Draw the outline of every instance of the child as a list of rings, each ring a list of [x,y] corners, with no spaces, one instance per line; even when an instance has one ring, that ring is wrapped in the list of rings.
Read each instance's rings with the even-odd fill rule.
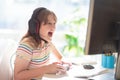
[[[57,18],[55,14],[51,11],[43,7],[41,7],[36,9],[35,9],[28,23],[29,25],[28,31],[26,35],[21,39],[19,46],[17,49],[16,54],[17,54],[16,56],[14,68],[14,80],[41,80],[44,74],[53,73],[62,72],[60,73],[65,73],[66,71],[63,66],[57,64],[59,64],[64,63],[61,61],[62,57],[61,54],[60,54],[52,43],[51,40],[56,27],[55,25],[56,25]],[[58,61],[51,63],[49,63],[49,58],[51,50],[52,52],[58,60]]]

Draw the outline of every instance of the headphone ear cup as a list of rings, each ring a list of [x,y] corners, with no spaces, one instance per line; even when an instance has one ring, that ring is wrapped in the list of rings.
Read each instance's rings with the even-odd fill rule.
[[[29,28],[30,32],[34,33],[38,33],[38,25],[39,25],[37,21],[33,19],[30,19],[29,22]]]

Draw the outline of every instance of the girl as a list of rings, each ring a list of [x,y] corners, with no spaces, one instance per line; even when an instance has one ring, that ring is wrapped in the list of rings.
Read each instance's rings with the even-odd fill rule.
[[[58,72],[65,73],[66,71],[63,66],[57,64],[61,64],[61,60],[62,58],[61,54],[60,54],[52,43],[51,41],[52,39],[53,34],[55,30],[56,26],[55,27],[57,19],[55,14],[51,11],[43,7],[41,7],[36,9],[35,9],[28,23],[29,25],[28,31],[26,35],[21,39],[19,46],[17,49],[16,54],[17,54],[16,56],[14,68],[14,80],[41,80],[44,74],[51,73],[56,73]],[[53,54],[54,54],[58,61],[57,62],[49,63],[49,57],[51,50]]]

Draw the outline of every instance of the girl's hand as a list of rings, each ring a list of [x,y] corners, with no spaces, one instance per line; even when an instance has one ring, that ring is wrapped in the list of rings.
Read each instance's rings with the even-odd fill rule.
[[[70,68],[71,68],[72,64],[73,63],[61,61],[62,66],[63,65],[67,72]]]
[[[72,63],[68,62],[61,61],[62,64],[66,64],[67,65],[72,66]]]
[[[60,62],[54,62],[54,63],[47,65],[47,73],[50,73],[55,74],[59,72],[64,73],[66,73],[66,71],[64,67],[65,66],[62,66]]]

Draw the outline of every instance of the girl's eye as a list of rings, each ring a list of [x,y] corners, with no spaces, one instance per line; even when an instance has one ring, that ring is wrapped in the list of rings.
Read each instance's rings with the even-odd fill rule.
[[[50,25],[52,24],[50,23],[46,23]]]
[[[53,23],[47,23],[51,25]]]

